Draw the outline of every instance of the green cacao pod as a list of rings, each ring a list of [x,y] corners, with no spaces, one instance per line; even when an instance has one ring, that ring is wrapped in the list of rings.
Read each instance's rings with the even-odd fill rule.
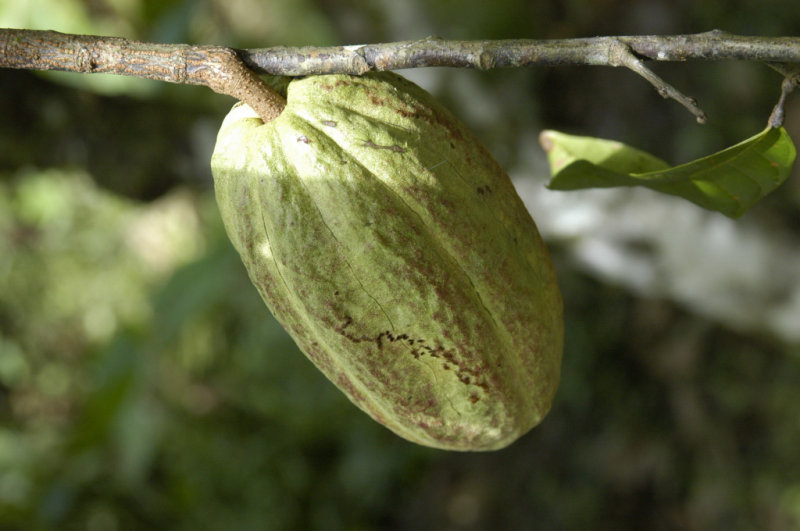
[[[383,73],[362,76],[324,75],[291,81],[287,90],[287,106],[279,117],[265,125],[248,106],[238,104],[223,121],[212,160],[216,196],[226,230],[264,301],[309,359],[360,408],[402,437],[427,446],[456,450],[489,450],[504,447],[541,421],[551,406],[559,378],[563,338],[562,300],[548,253],[531,218],[506,174],[466,127],[424,90],[395,74]]]

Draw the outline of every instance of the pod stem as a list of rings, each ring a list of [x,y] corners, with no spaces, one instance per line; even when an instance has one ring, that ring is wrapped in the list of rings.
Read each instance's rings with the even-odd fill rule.
[[[286,106],[286,100],[252,70],[248,68],[235,51],[229,48],[216,47],[207,54],[212,72],[207,76],[207,85],[216,92],[232,96],[248,104],[259,116],[266,123],[277,118]]]

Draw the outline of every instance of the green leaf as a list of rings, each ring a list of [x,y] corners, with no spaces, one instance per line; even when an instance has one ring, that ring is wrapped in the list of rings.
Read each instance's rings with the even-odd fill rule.
[[[740,143],[706,157],[671,168],[666,162],[647,153],[619,142],[589,137],[574,136],[555,131],[544,131],[539,139],[547,154],[553,176],[547,187],[556,190],[572,190],[588,188],[627,186],[644,186],[660,192],[681,197],[710,210],[718,211],[730,217],[739,217],[757,202],[776,188],[787,178],[796,153],[792,140],[784,129],[768,127],[760,133]]]

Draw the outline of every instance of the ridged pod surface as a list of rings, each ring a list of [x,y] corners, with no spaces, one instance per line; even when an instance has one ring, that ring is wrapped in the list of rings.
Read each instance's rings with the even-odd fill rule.
[[[312,76],[289,83],[286,108],[279,117],[265,125],[248,106],[237,104],[222,123],[212,161],[216,195],[226,229],[265,303],[311,361],[360,408],[402,437],[427,446],[455,450],[492,450],[506,446],[540,422],[550,407],[558,384],[563,342],[562,301],[548,252],[530,215],[504,172],[468,129],[424,90],[396,74],[382,73],[358,77],[343,75]]]

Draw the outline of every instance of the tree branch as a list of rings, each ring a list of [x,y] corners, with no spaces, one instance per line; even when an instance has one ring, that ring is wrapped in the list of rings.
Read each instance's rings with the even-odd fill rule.
[[[230,95],[248,103],[267,121],[278,115],[285,104],[282,98],[257,77],[256,73],[291,76],[336,73],[363,74],[369,71],[441,66],[486,69],[506,67],[572,65],[624,66],[643,76],[654,85],[661,95],[675,99],[688,108],[702,122],[706,118],[692,98],[687,97],[661,79],[645,65],[644,61],[727,60],[754,61],[787,65],[800,64],[800,37],[769,38],[731,35],[717,30],[700,34],[665,36],[631,36],[544,40],[454,41],[431,38],[415,41],[335,47],[280,47],[240,50],[216,46],[191,46],[183,44],[152,44],[111,37],[69,35],[50,31],[0,29],[0,67],[47,70],[62,70],[87,73],[98,72],[143,77],[177,83],[206,85],[216,92]]]
[[[23,69],[54,70],[88,73],[106,73],[148,78],[175,83],[205,85],[216,92],[229,95],[248,103],[265,122],[277,117],[285,105],[285,100],[256,75],[254,71],[246,66],[234,49],[215,46],[192,46],[181,44],[170,45],[143,43],[122,38],[63,34],[51,31],[0,29],[0,67]]]
[[[707,33],[670,36],[630,36],[540,40],[453,41],[430,38],[421,40],[351,46],[321,47],[275,47],[240,51],[243,60],[253,69],[262,73],[291,76],[332,73],[346,73],[358,75],[373,70],[390,70],[437,66],[484,69],[531,66],[584,65],[613,66],[609,51],[615,41],[621,42],[640,58],[661,61],[710,60],[732,60],[785,63],[800,63],[800,37],[780,37],[768,38],[733,35],[716,30]]]

